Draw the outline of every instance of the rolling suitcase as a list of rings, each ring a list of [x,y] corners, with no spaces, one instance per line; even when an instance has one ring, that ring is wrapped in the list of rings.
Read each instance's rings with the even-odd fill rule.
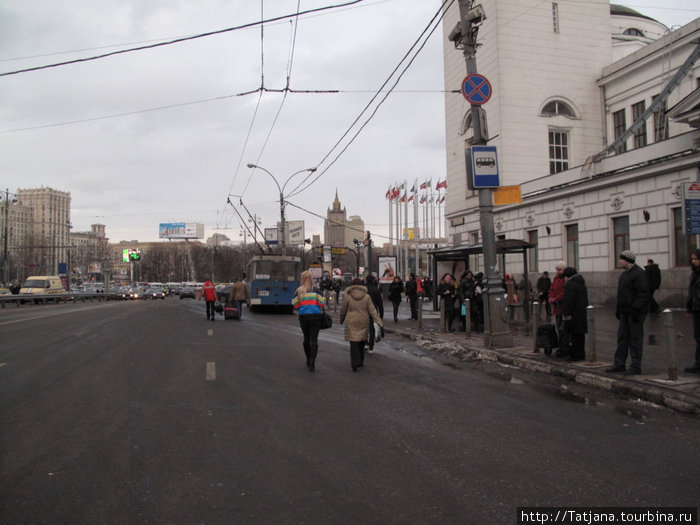
[[[231,303],[227,303],[224,307],[224,316],[225,320],[232,319],[238,319],[238,315],[237,308]]]
[[[552,349],[558,347],[558,339],[555,325],[550,324],[543,324],[537,328],[535,346],[538,352],[539,348],[544,348],[546,355],[551,355]]]

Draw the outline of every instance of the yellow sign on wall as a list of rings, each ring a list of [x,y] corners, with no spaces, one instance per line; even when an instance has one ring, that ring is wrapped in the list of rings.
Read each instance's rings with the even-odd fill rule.
[[[502,186],[494,189],[493,194],[494,204],[495,206],[502,205],[522,203],[521,187],[519,186]]]

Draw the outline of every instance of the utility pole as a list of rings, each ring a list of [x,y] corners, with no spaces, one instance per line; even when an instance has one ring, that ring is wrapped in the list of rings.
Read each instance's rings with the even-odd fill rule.
[[[514,346],[510,328],[502,317],[503,293],[497,263],[497,255],[493,211],[493,191],[489,188],[478,189],[479,195],[479,208],[484,262],[486,277],[484,299],[484,330],[485,344],[489,348]],[[461,31],[456,34],[454,30],[450,39],[455,41],[455,45],[463,50],[468,75],[477,73],[476,54],[478,29],[486,16],[480,5],[473,7],[473,0],[459,0],[460,19]],[[471,111],[473,135],[472,145],[485,145],[488,140],[485,115],[479,105],[471,104]]]

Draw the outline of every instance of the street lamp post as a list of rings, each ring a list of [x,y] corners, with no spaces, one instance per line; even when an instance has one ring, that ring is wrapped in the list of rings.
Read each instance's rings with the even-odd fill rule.
[[[4,198],[5,199],[4,220],[4,241],[3,250],[2,273],[3,284],[6,285],[9,279],[9,271],[8,248],[9,226],[9,210],[10,198],[9,200],[10,192],[6,187]],[[16,198],[12,198],[12,203],[16,202]]]
[[[283,247],[283,250],[286,250],[286,225],[285,221],[284,190],[286,186],[294,176],[307,171],[312,173],[316,171],[317,168],[308,168],[297,171],[290,176],[281,187],[274,175],[267,169],[249,162],[246,167],[251,168],[256,168],[262,170],[272,177],[279,191],[280,211],[281,235],[282,236],[281,243]]]

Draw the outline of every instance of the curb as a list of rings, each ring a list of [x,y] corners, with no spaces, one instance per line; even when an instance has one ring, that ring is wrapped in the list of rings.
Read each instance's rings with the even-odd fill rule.
[[[517,347],[502,350],[486,349],[478,340],[468,346],[464,341],[451,340],[447,341],[437,335],[412,333],[385,326],[385,332],[397,335],[415,341],[428,341],[438,343],[450,343],[461,347],[468,351],[475,352],[482,361],[497,362],[529,371],[561,377],[568,380],[615,394],[630,398],[635,398],[662,406],[681,413],[692,415],[700,415],[700,397],[661,386],[651,385],[630,380],[626,381],[616,377],[612,377],[583,370],[561,363],[552,363],[531,359],[515,352],[528,349]]]

